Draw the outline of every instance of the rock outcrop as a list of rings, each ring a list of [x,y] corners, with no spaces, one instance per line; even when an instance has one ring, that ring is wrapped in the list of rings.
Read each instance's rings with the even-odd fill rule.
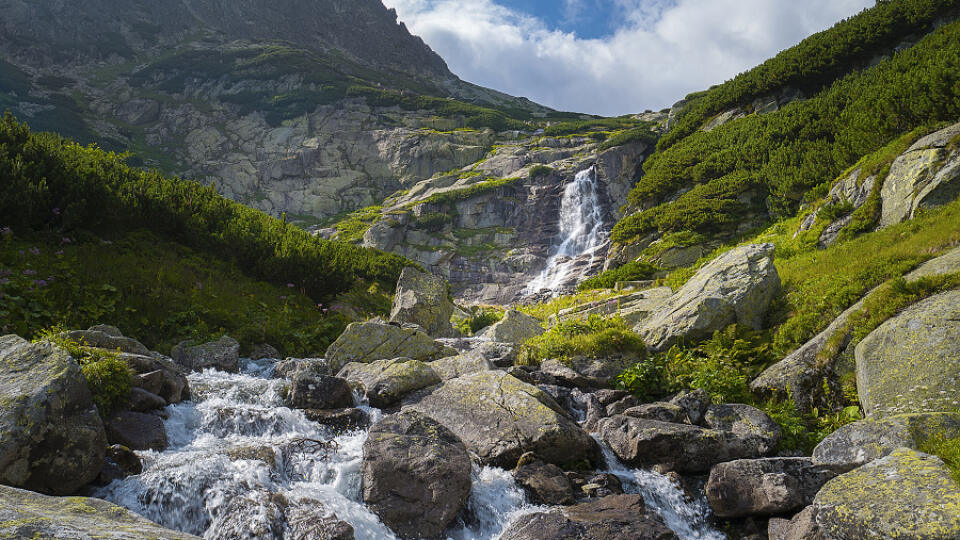
[[[662,306],[651,313],[648,318],[635,328],[652,351],[662,351],[679,342],[693,342],[710,337],[714,331],[721,330],[731,324],[736,323],[758,329],[762,327],[767,309],[780,288],[780,279],[773,264],[773,244],[741,246],[721,255],[702,268]]]
[[[960,538],[960,487],[951,477],[950,472],[939,458],[906,449],[898,449],[889,455],[836,478],[827,483],[817,495],[813,505],[817,524],[827,538],[854,539],[910,538],[927,540]]]
[[[372,426],[364,446],[362,467],[363,499],[380,518],[403,539],[437,538],[456,517],[465,504],[471,488],[471,460],[463,443],[455,434],[431,418],[413,411],[406,411],[384,418]]]
[[[79,367],[66,351],[46,341],[32,344],[14,335],[0,336],[0,483],[51,494],[71,494],[97,477],[103,464],[107,443],[104,427],[93,401],[87,382]]]
[[[951,145],[960,135],[960,123],[922,138],[915,143],[903,154],[894,161],[881,189],[882,208],[879,226],[885,227],[914,217],[918,210],[939,206],[955,200],[960,193],[960,148]]]
[[[86,540],[92,538],[101,538],[107,540],[136,540],[140,539],[173,540],[199,540],[198,537],[163,528],[120,506],[95,498],[70,497],[66,498],[46,496],[33,492],[0,485],[0,536],[7,538],[46,538],[62,540]]]
[[[371,321],[367,322],[350,324],[334,343],[329,346],[326,352],[326,359],[332,371],[338,371],[349,362],[368,363],[378,360],[405,358],[427,362],[449,356],[457,356],[457,351],[434,340],[421,331],[411,328]]]
[[[398,281],[390,316],[390,322],[417,324],[430,336],[439,338],[456,336],[450,322],[454,307],[449,295],[449,285],[444,278],[420,271],[412,267],[405,267],[402,272]]]
[[[906,413],[952,411],[957,409],[957,394],[960,389],[960,291],[950,291],[932,297],[915,304],[881,325],[856,346],[858,396],[867,416],[887,416]]]
[[[435,419],[459,436],[471,451],[478,455],[483,463],[512,469],[523,453],[534,452],[547,463],[566,464],[588,460],[598,461],[599,447],[560,407],[553,399],[536,387],[521,381],[503,372],[490,371],[472,374],[449,380],[431,394],[418,402],[412,408]]]

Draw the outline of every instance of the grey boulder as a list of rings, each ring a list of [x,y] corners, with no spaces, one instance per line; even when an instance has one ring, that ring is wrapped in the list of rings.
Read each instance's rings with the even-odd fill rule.
[[[398,281],[390,316],[392,322],[416,324],[423,328],[431,337],[455,337],[459,334],[452,328],[450,320],[454,310],[454,306],[449,296],[449,285],[443,277],[423,272],[412,267],[406,267],[402,271]]]
[[[510,525],[501,536],[501,540],[586,540],[676,540],[677,536],[657,518],[647,512],[642,497],[638,495],[611,495],[592,502],[584,503],[564,509],[525,515]]]
[[[351,407],[353,403],[352,391],[347,380],[341,378],[322,375],[314,375],[307,372],[297,372],[292,378],[288,398],[289,407],[300,409],[339,409]]]
[[[718,464],[712,468],[705,489],[708,502],[716,515],[723,518],[736,518],[750,516],[783,514],[800,509],[812,503],[815,495],[826,482],[837,475],[831,468],[815,465],[810,458],[765,458],[736,460]]]
[[[398,358],[390,360],[380,360],[369,363],[350,362],[339,371],[338,376],[363,388],[366,396],[372,406],[380,408],[388,407],[397,403],[409,393],[441,383],[441,379],[429,364],[407,358]]]
[[[173,348],[171,355],[174,361],[188,370],[201,371],[208,368],[212,368],[222,371],[236,373],[239,367],[239,352],[240,346],[238,342],[229,336],[224,336],[215,341],[197,345],[189,340],[180,343]]]
[[[454,349],[434,340],[426,334],[414,328],[409,328],[374,321],[350,324],[334,343],[329,346],[325,355],[332,371],[338,371],[349,362],[369,363],[378,360],[390,359],[403,357],[426,362],[450,356],[455,356],[459,353]]]

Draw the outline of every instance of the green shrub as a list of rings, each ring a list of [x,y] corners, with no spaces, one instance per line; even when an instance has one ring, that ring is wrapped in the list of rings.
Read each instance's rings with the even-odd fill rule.
[[[538,164],[530,168],[529,173],[529,177],[532,179],[542,176],[548,176],[554,172],[554,169],[546,165]]]
[[[599,358],[607,356],[634,356],[643,357],[646,353],[646,347],[641,338],[630,329],[624,320],[617,317],[606,319],[597,315],[592,315],[586,320],[574,320],[560,322],[543,334],[528,341],[521,346],[518,356],[518,362],[522,364],[535,365],[546,359],[557,359],[565,362],[576,356]]]
[[[651,278],[662,269],[647,262],[637,261],[632,261],[620,267],[606,271],[598,275],[580,282],[577,287],[580,291],[596,289],[606,289],[613,288],[617,282],[624,281],[647,280]]]
[[[86,379],[94,400],[101,415],[105,418],[115,411],[125,408],[128,404],[130,396],[132,377],[130,369],[126,362],[119,358],[117,354],[103,355],[100,359],[89,358],[82,362],[81,369]]]
[[[417,217],[414,226],[415,228],[432,232],[440,231],[443,227],[452,222],[452,218],[448,213],[434,212],[430,212]]]
[[[478,308],[475,312],[469,322],[469,327],[471,335],[500,321],[504,315],[504,310],[493,306]]]

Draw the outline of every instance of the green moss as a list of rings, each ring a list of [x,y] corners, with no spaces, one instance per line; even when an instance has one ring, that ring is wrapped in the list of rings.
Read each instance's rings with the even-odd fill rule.
[[[355,243],[361,242],[365,233],[371,226],[382,218],[382,206],[370,206],[350,213],[345,218],[334,225],[338,232],[337,239],[341,241]]]
[[[929,438],[920,445],[920,451],[940,457],[951,471],[951,475],[955,482],[960,486],[960,437],[954,438],[946,438],[939,434]]]
[[[576,356],[583,356],[591,358],[599,358],[616,355],[642,357],[646,355],[646,347],[641,338],[631,330],[623,320],[617,317],[605,319],[596,315],[592,315],[586,320],[577,320],[560,322],[542,335],[531,339],[523,344],[518,355],[518,362],[522,364],[535,365],[546,359],[568,360]]]

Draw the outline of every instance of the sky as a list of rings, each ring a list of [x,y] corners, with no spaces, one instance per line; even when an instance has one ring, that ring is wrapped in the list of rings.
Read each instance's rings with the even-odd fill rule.
[[[400,20],[445,59],[452,72],[467,81],[532,100],[555,109],[612,116],[666,108],[688,94],[722,82],[758,64],[807,37],[873,5],[875,0],[382,0],[386,6],[397,10]]]

